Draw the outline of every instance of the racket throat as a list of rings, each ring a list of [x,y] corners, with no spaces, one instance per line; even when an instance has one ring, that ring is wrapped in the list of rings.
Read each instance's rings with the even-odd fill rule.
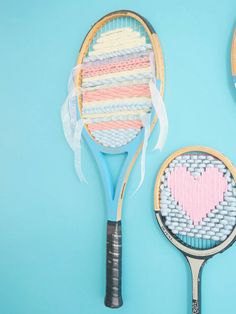
[[[188,256],[186,256],[186,258],[189,264],[191,270],[192,276],[192,314],[200,314],[201,312],[201,277],[202,269],[206,261],[206,259],[199,259]]]

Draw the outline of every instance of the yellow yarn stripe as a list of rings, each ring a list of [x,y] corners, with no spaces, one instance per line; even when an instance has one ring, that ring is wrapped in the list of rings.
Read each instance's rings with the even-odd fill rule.
[[[121,111],[105,113],[97,114],[83,114],[82,117],[85,118],[98,118],[109,117],[125,115],[141,115],[146,113],[150,111],[151,110],[147,110],[139,109],[141,110],[125,111]]]

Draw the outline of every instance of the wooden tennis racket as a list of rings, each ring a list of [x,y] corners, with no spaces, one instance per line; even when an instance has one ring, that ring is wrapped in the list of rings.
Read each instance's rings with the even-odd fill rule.
[[[208,259],[218,253],[222,252],[235,242],[236,234],[236,170],[228,159],[218,152],[212,149],[200,146],[183,148],[171,155],[163,164],[157,176],[154,194],[154,200],[155,212],[157,220],[161,229],[168,239],[178,249],[184,254],[190,266],[192,274],[192,314],[201,314],[200,292],[201,272],[203,266]]]
[[[139,153],[142,149],[146,149],[148,137],[157,120],[156,111],[153,106],[160,102],[164,91],[164,68],[162,54],[158,38],[152,26],[141,16],[133,12],[124,10],[111,13],[105,16],[93,25],[85,38],[80,50],[77,65],[74,71],[72,79],[75,85],[73,95],[77,94],[77,108],[74,102],[69,100],[63,110],[64,127],[67,140],[71,134],[82,134],[96,160],[102,178],[106,196],[107,210],[107,239],[106,290],[105,305],[112,308],[116,308],[122,306],[121,283],[121,269],[122,241],[121,226],[122,206],[125,190],[130,172]],[[121,155],[126,157],[115,186],[113,186],[111,172],[106,159],[108,155]],[[79,145],[80,137],[75,135],[72,140],[68,140],[75,151],[80,151]],[[74,121],[69,129],[67,120]],[[163,108],[161,104],[160,114],[163,118]],[[78,127],[77,118],[82,122]],[[74,115],[77,109],[77,116]]]

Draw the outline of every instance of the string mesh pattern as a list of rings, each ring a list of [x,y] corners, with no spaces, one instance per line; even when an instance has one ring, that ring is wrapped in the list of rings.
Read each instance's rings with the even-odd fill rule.
[[[192,153],[194,154],[186,154],[179,156],[172,161],[169,165],[161,179],[160,194],[160,208],[162,217],[164,218],[165,224],[174,235],[188,245],[195,248],[201,249],[205,249],[216,246],[227,238],[236,224],[236,184],[231,174],[224,164],[219,160],[208,154]],[[185,191],[181,191],[185,183],[183,179],[182,186],[173,188],[173,184],[181,183],[180,179],[173,176],[183,171],[187,179],[189,172],[191,175],[191,180],[198,180],[203,182],[206,177],[210,177],[209,172],[214,173],[214,180],[211,178],[209,186],[201,186],[197,182],[194,187],[196,193],[203,198],[203,195],[208,195],[210,199],[214,192],[219,193],[216,196],[217,202],[204,216],[204,212],[201,220],[196,222],[191,215],[190,209],[183,205],[187,203],[186,199],[191,200],[190,188]],[[194,194],[192,197],[195,202],[194,207],[195,211],[199,210],[199,204],[195,204],[200,200],[194,199]],[[174,193],[174,189],[179,193]],[[196,212],[191,214],[196,216]],[[207,199],[205,204],[209,203]],[[175,170],[179,167],[179,171]],[[199,192],[202,187],[203,190]]]
[[[87,128],[90,133],[97,142],[107,147],[119,147],[125,145],[134,139],[139,133],[143,126],[143,116],[151,112],[152,104],[149,83],[150,79],[155,75],[151,66],[150,55],[152,52],[152,46],[144,28],[138,21],[130,17],[123,17],[114,19],[106,24],[98,31],[91,44],[87,56],[83,59],[82,72],[82,112],[81,116],[84,120]]]

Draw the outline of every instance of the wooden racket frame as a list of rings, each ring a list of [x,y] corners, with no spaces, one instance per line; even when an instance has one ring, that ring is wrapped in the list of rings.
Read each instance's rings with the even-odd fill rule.
[[[83,60],[87,54],[89,47],[95,35],[100,28],[105,24],[111,20],[115,18],[124,17],[129,17],[133,18],[139,22],[143,26],[149,37],[152,45],[155,57],[156,69],[156,77],[160,82],[160,93],[162,97],[164,94],[164,64],[162,52],[158,36],[157,35],[152,27],[147,20],[138,14],[132,11],[126,10],[112,12],[105,16],[94,24],[90,30],[87,34],[81,47],[77,61],[77,65],[81,65],[83,62]],[[117,221],[121,220],[121,216],[123,199],[124,194],[128,179],[133,166],[143,146],[143,141],[139,146],[136,153],[133,158],[126,172],[120,194],[118,203],[117,212]],[[82,72],[81,68],[78,72],[75,82],[76,82],[76,86],[80,87],[82,80]],[[78,96],[78,107],[81,115],[82,109],[82,96]],[[152,121],[150,130],[152,131],[157,121],[158,117],[155,115]],[[92,136],[85,125],[85,127],[89,135]]]
[[[236,226],[231,233],[227,238],[227,239],[217,246],[209,249],[199,250],[201,249],[194,249],[182,244],[181,240],[177,240],[175,236],[171,233],[165,225],[162,219],[160,209],[160,191],[161,179],[163,175],[165,170],[174,159],[179,156],[186,153],[197,152],[207,153],[213,156],[223,162],[228,169],[236,182],[236,169],[229,159],[219,152],[213,149],[207,147],[201,146],[188,146],[190,147],[185,147],[178,150],[169,156],[162,165],[158,173],[154,189],[154,208],[158,222],[163,232],[166,236],[178,249],[184,253],[189,256],[193,256],[198,258],[205,257],[209,257],[223,251],[231,245],[234,241],[236,237]]]
[[[231,52],[231,59],[232,75],[235,76],[236,76],[236,29],[235,29],[233,37]]]

